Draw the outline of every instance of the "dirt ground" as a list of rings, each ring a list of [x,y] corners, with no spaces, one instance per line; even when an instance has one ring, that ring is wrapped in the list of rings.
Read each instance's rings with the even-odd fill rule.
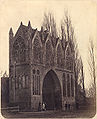
[[[13,112],[2,111],[2,116],[6,118],[91,118],[95,116],[95,114],[97,113],[92,110],[79,110],[70,112],[64,111],[55,111],[51,110],[53,111],[48,111],[34,112],[17,112],[11,113]]]

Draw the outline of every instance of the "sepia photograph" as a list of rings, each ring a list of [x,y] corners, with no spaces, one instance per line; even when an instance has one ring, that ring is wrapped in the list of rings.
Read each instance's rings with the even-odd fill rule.
[[[45,118],[92,118],[96,119],[96,108],[97,104],[96,102],[97,64],[97,2],[94,0],[67,0],[31,0],[1,0],[0,3],[0,80],[0,87],[1,91],[0,102],[0,119],[9,118]]]

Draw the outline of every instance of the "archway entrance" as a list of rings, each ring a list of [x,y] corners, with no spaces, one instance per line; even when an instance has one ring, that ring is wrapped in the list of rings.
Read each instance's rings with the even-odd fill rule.
[[[59,80],[56,74],[53,70],[50,70],[46,75],[43,82],[42,95],[43,101],[46,105],[46,109],[48,110],[61,109],[62,105],[61,90],[61,88]]]

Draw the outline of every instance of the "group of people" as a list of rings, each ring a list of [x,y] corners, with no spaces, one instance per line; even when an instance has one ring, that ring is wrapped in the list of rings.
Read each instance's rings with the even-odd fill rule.
[[[39,101],[38,111],[46,111],[46,105],[43,101],[42,106],[40,102]]]

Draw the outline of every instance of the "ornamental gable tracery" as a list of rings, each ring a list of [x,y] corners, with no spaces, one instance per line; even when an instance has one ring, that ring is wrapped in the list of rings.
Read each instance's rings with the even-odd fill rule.
[[[51,39],[48,39],[46,42],[45,47],[46,53],[45,57],[45,61],[46,65],[52,65],[53,64],[54,56],[53,48],[52,44]]]
[[[32,63],[36,63],[43,64],[50,66],[54,66],[55,65],[60,68],[64,68],[68,70],[73,70],[73,65],[71,47],[71,43],[70,45],[68,41],[65,41],[65,45],[63,48],[62,41],[62,40],[58,38],[52,38],[48,32],[49,31],[43,31],[43,28],[42,31],[38,31],[36,28],[36,30],[31,28],[31,25],[30,28],[30,32],[33,32],[29,34],[31,35],[30,36],[28,35],[27,34],[29,30],[29,25],[28,27],[23,25],[20,25],[19,30],[17,32],[15,36],[16,36],[15,39],[16,39],[13,46],[13,52],[12,50],[13,54],[12,52],[15,61],[18,62],[25,62],[26,60],[27,55],[28,57],[29,60],[30,59],[34,62]],[[25,40],[21,37],[19,36],[18,38],[18,34],[22,35],[23,34],[27,35],[31,39],[25,39]],[[31,51],[32,52],[30,56],[29,54],[29,51],[27,51],[31,48],[32,48]],[[54,45],[53,39],[54,40],[56,41]],[[19,43],[18,44],[17,39],[19,39]],[[24,42],[26,42],[27,41],[26,45]],[[19,32],[20,30],[20,33],[17,33]],[[33,57],[31,58],[29,58],[29,57]]]
[[[36,37],[32,40],[34,40],[32,46],[33,58],[34,56],[33,61],[36,63],[42,63],[43,62],[42,53],[42,46],[41,41],[38,35],[36,35]]]
[[[24,41],[25,40],[20,37],[18,37],[15,41],[13,45],[12,55],[14,60],[14,62],[20,63],[21,62],[25,62],[26,60],[26,47]]]
[[[65,55],[65,66],[67,70],[69,70],[73,71],[73,61],[71,48],[69,44],[69,42],[66,48]]]
[[[57,59],[57,66],[61,68],[64,66],[63,63],[63,51],[60,41],[57,45],[56,49]]]

